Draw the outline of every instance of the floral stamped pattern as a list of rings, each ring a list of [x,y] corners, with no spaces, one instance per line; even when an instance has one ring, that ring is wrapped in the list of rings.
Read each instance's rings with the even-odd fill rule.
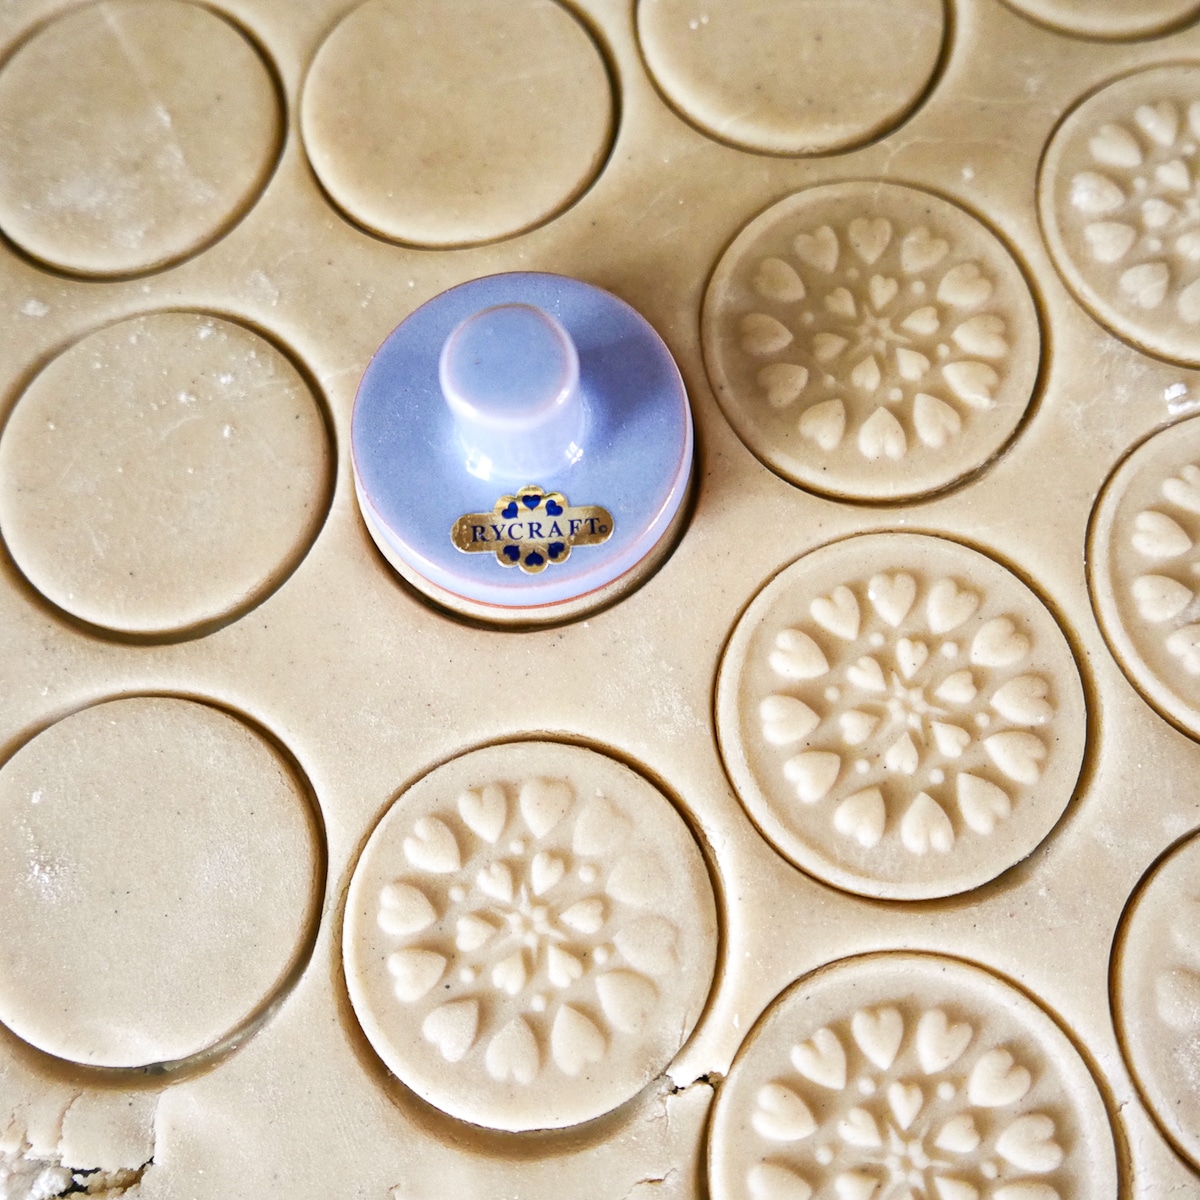
[[[778,606],[759,626],[738,700],[746,764],[785,852],[824,875],[832,868],[837,882],[878,895],[947,894],[919,889],[946,886],[963,870],[981,882],[1017,859],[1008,831],[1031,817],[1025,807],[1045,805],[1051,825],[1068,799],[1081,750],[1067,734],[1080,712],[1078,678],[1061,635],[1032,595],[993,563],[990,571],[970,561],[980,556],[949,543],[935,543],[936,556],[910,553],[934,540],[902,535],[878,535],[825,548],[795,565],[796,586],[780,585]],[[847,563],[843,570],[820,570],[820,560],[832,556]],[[804,576],[811,559],[815,579],[805,587]],[[1023,844],[1028,829],[1013,834]]]
[[[1042,198],[1053,250],[1082,296],[1106,323],[1151,349],[1189,363],[1200,357],[1200,70],[1170,66],[1122,79],[1085,102],[1064,124],[1048,155]]]
[[[838,185],[795,196],[751,226],[728,255],[737,261],[717,274],[708,302],[711,332],[708,350],[726,410],[736,404],[742,432],[753,429],[756,449],[781,469],[786,461],[800,482],[819,482],[824,490],[889,496],[943,484],[978,466],[1011,431],[1030,395],[1037,362],[1036,319],[1019,271],[994,237],[961,211],[928,195],[889,185]]]
[[[718,1200],[802,1200],[826,1196],[840,1200],[1062,1200],[1096,1193],[1081,1185],[1090,1165],[1083,1163],[1077,1114],[1069,1112],[1071,1096],[1039,1041],[1013,1022],[1001,1021],[965,987],[955,996],[944,985],[961,971],[968,981],[973,970],[950,965],[937,991],[922,987],[937,961],[902,956],[879,956],[894,976],[902,959],[912,973],[889,993],[882,981],[864,981],[869,1000],[844,987],[845,978],[869,974],[871,960],[850,960],[776,1002],[763,1036],[731,1074],[733,1096],[716,1116],[717,1137],[734,1109],[744,1123],[744,1145],[722,1148],[714,1193]],[[842,993],[836,1001],[821,992]]]
[[[455,1113],[505,1129],[572,1123],[561,1120],[555,1092],[573,1090],[586,1107],[597,1076],[632,1093],[645,1082],[647,1053],[661,1070],[690,1027],[708,987],[691,975],[690,951],[705,961],[704,931],[713,925],[711,893],[697,894],[703,870],[685,869],[679,881],[667,870],[671,857],[637,834],[648,827],[637,808],[607,786],[584,788],[560,774],[478,782],[426,811],[397,821],[387,872],[374,871],[361,896],[362,923],[375,971],[362,996],[378,1024],[422,1046],[412,1062],[392,1034],[380,1052],[402,1079],[427,1073],[437,1081],[462,1072],[461,1084],[487,1112]],[[682,847],[682,824],[671,811],[685,868],[695,868],[696,846]]]

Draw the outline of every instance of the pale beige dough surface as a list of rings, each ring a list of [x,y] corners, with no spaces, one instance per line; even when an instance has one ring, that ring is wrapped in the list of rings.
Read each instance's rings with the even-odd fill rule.
[[[1200,1070],[1200,841],[1193,835],[1174,849],[1146,878],[1123,922],[1114,972],[1115,1015],[1125,1052],[1145,1098],[1170,1139],[1194,1166],[1200,1166],[1200,1094],[1196,1085]]]
[[[946,32],[942,0],[811,0],[796,5],[767,0],[637,0],[637,21],[641,48],[653,78],[668,100],[689,120],[716,137],[747,149],[779,154],[811,154],[840,150],[866,142],[898,125],[917,104],[932,81]]]
[[[1195,17],[1200,8],[1193,0],[1005,0],[1016,10],[1066,33],[1087,37],[1106,38],[1135,38],[1160,34]]]
[[[91,1066],[138,1067],[188,1058],[220,1043],[257,1015],[298,965],[323,882],[317,832],[305,789],[278,752],[246,724],[214,708],[183,699],[143,697],[105,702],[62,719],[30,740],[0,770],[0,916],[5,932],[0,954],[0,1020],[19,1037],[49,1054]]]
[[[741,619],[722,661],[717,700],[718,731],[726,764],[745,805],[766,836],[791,860],[830,883],[867,895],[904,900],[950,895],[984,883],[1026,856],[1054,825],[1070,800],[1079,771],[1087,732],[1083,691],[1069,647],[1050,614],[1018,578],[971,549],[942,539],[896,532],[870,535],[824,546],[786,568],[757,596]]]
[[[33,585],[64,611],[96,625],[134,634],[175,635],[227,617],[255,602],[284,578],[307,548],[326,510],[331,464],[325,422],[310,388],[290,361],[262,337],[230,321],[198,313],[168,312],[133,318],[92,333],[50,362],[22,395],[0,439],[0,529],[9,551]]]
[[[996,236],[956,206],[928,193],[885,183],[830,184],[793,195],[761,214],[740,233],[720,262],[705,297],[703,328],[706,365],[722,409],[751,451],[782,475],[819,492],[856,499],[892,500],[942,488],[980,468],[1011,438],[1032,399],[1037,380],[1041,346],[1036,308],[1020,270]]]
[[[937,956],[894,954],[844,960],[802,980],[776,1000],[747,1039],[717,1103],[709,1150],[714,1200],[805,1200],[815,1196],[854,1200],[925,1195],[945,1200],[1064,1200],[1117,1195],[1117,1159],[1104,1105],[1083,1061],[1050,1017],[1030,999],[980,969]]]
[[[1200,200],[1195,191],[1195,176],[1200,167],[1200,66],[1172,65],[1143,71],[1115,81],[1082,102],[1058,128],[1046,154],[1039,182],[1039,208],[1050,250],[1069,287],[1103,324],[1148,351],[1188,365],[1200,365]]]
[[[599,1116],[629,1099],[664,1070],[692,1030],[704,1006],[717,960],[717,911],[703,856],[673,805],[631,769],[591,751],[554,743],[524,742],[479,749],[436,770],[396,799],[366,846],[348,895],[343,950],[347,981],[356,1014],[377,1053],[401,1080],[438,1108],[475,1124],[510,1130],[563,1127]]]
[[[1092,531],[1091,582],[1094,604],[1114,654],[1145,697],[1169,718],[1195,736],[1200,736],[1200,447],[1200,420],[1190,419],[1164,429],[1139,446],[1115,471],[1099,503]]]
[[[304,138],[315,172],[331,197],[353,220],[385,238],[419,245],[450,246],[499,239],[540,223],[572,202],[589,184],[607,155],[615,109],[604,61],[584,27],[554,0],[523,0],[499,8],[486,0],[367,0],[338,25],[321,48],[306,81],[302,105]]]
[[[170,0],[107,0],[71,11],[35,33],[0,70],[0,228],[28,253],[56,267],[85,274],[118,275],[151,269],[191,254],[220,236],[255,200],[274,166],[281,134],[279,107],[271,74],[247,38],[231,24],[202,6]]]

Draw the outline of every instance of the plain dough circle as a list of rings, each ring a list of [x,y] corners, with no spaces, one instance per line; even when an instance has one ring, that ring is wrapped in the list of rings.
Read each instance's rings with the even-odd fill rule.
[[[331,455],[323,416],[307,384],[288,360],[265,340],[241,326],[205,314],[174,312],[135,317],[90,334],[49,364],[32,382],[14,409],[0,442],[0,529],[18,566],[43,594],[62,609],[92,624],[127,633],[162,635],[200,627],[244,610],[277,584],[309,545],[324,515]]]
[[[1195,0],[1005,0],[1017,11],[1062,32],[1079,36],[1112,39],[1138,38],[1162,34],[1195,16],[1200,7]]]
[[[246,36],[204,7],[175,0],[105,0],[59,17],[23,44],[0,72],[0,228],[27,252],[51,265],[82,274],[119,275],[157,268],[197,251],[222,234],[253,203],[273,168],[281,135],[279,104],[271,74]]]
[[[696,1025],[713,982],[718,935],[715,899],[703,855],[684,821],[661,792],[629,768],[597,752],[555,743],[519,741],[476,750],[439,767],[399,796],[373,833],[354,872],[346,907],[343,954],[350,997],[362,1029],[387,1067],[424,1099],[460,1120],[508,1131],[565,1127],[597,1117],[630,1099],[665,1069]]]
[[[498,6],[489,0],[367,0],[340,23],[319,50],[305,86],[301,112],[305,143],[316,174],[334,201],[355,221],[385,238],[418,245],[447,246],[484,242],[511,235],[544,221],[571,203],[591,182],[608,152],[614,108],[608,72],[594,42],[580,23],[554,0],[535,0]]]
[[[1045,153],[1038,186],[1038,201],[1043,230],[1054,262],[1072,292],[1100,323],[1147,352],[1190,366],[1200,365],[1200,236],[1195,227],[1200,205],[1192,194],[1200,168],[1200,65],[1171,65],[1147,69],[1120,78],[1083,100],[1060,124]]]
[[[1087,731],[1084,693],[1073,654],[1055,619],[1024,583],[993,560],[958,543],[928,535],[886,532],[852,537],[814,550],[783,570],[754,598],[736,627],[720,666],[717,691],[717,730],[723,757],[740,798],[764,835],[789,860],[832,885],[877,898],[911,900],[953,895],[984,884],[1029,855],[1056,825],[1072,796],[1082,763]]]
[[[1029,997],[978,966],[931,954],[883,953],[836,961],[794,984],[775,999],[748,1035],[718,1093],[709,1135],[709,1183],[712,1200],[790,1200],[794,1197],[995,1197],[999,1200],[1051,1200],[1055,1197],[1112,1197],[1118,1195],[1118,1172],[1113,1133],[1101,1094],[1083,1059],[1052,1018]]]
[[[61,720],[27,742],[0,770],[0,1018],[15,1034],[50,1054],[87,1065],[128,1068],[181,1060],[216,1045],[263,1008],[297,963],[317,901],[319,858],[314,820],[306,794],[280,754],[244,723],[208,705],[174,698],[138,697],[102,703]]]
[[[856,181],[816,186],[787,197],[751,220],[722,256],[705,295],[702,330],[705,364],[720,406],[746,447],[780,475],[813,491],[846,499],[892,501],[918,496],[959,482],[991,461],[1014,436],[1037,389],[1041,355],[1040,325],[1030,288],[1012,255],[992,231],[957,205],[922,190],[896,184]]]
[[[1196,738],[1200,738],[1200,587],[1197,582],[1200,565],[1200,418],[1192,418],[1163,429],[1136,448],[1113,472],[1096,507],[1088,557],[1089,581],[1100,626],[1112,652],[1138,690],[1159,711]]]
[[[670,102],[700,129],[743,148],[777,154],[809,154],[841,150],[862,144],[894,128],[913,110],[928,88],[938,65],[946,30],[943,0],[862,0],[850,7],[841,0],[817,0],[788,4],[766,0],[638,0],[638,34],[650,72]]]
[[[1200,1098],[1195,1083],[1200,1064],[1200,840],[1193,834],[1150,870],[1122,921],[1113,973],[1114,1014],[1124,1054],[1145,1101],[1172,1143],[1194,1166],[1200,1168]]]

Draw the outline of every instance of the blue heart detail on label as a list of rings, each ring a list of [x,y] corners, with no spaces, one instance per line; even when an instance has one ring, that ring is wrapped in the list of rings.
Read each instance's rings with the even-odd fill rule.
[[[554,542],[549,545],[548,550],[549,555],[552,560],[557,560],[563,553],[566,548],[564,542]]]
[[[563,514],[563,507],[551,499],[548,499],[546,505],[546,511],[549,516],[556,517]]]
[[[503,547],[503,553],[506,558],[515,563],[520,559],[520,550],[516,545],[510,544]]]
[[[512,520],[517,516],[518,512],[517,504],[514,500],[502,510],[501,515],[504,519]]]
[[[524,562],[527,567],[537,567],[542,565],[546,561],[538,552],[533,552],[525,556]]]
[[[521,501],[527,508],[532,509],[536,508],[543,498],[540,494],[529,494],[521,496]]]

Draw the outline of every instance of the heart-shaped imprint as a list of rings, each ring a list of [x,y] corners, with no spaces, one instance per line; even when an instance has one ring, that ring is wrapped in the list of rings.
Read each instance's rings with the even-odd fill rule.
[[[763,368],[758,372],[757,381],[766,394],[768,403],[772,407],[777,409],[787,407],[798,399],[807,385],[810,373],[804,367],[789,363],[774,363]]]
[[[859,1047],[869,1060],[881,1071],[887,1071],[895,1060],[903,1038],[904,1028],[903,1018],[898,1010],[892,1007],[887,1007],[877,1010],[857,1010],[851,1020],[852,1033]]]
[[[878,1192],[879,1180],[876,1176],[858,1171],[847,1171],[839,1174],[834,1180],[834,1187],[838,1200],[874,1200]]]
[[[868,293],[872,304],[876,311],[881,311],[895,298],[899,289],[899,282],[894,278],[875,275],[870,278],[868,285]]]
[[[743,351],[752,356],[761,357],[776,353],[787,347],[793,341],[793,335],[779,320],[767,314],[759,313],[751,313],[743,317],[740,323],[740,341]]]
[[[845,1051],[836,1035],[826,1026],[815,1032],[809,1039],[793,1047],[790,1054],[791,1060],[797,1071],[812,1082],[829,1089],[839,1091],[845,1087],[847,1067]]]
[[[853,665],[847,669],[846,675],[849,682],[862,690],[872,692],[882,692],[886,690],[886,683],[881,665],[876,659],[865,655]]]
[[[917,1026],[916,1041],[918,1059],[925,1075],[931,1075],[944,1071],[961,1057],[971,1040],[973,1033],[971,1026],[965,1023],[952,1024],[942,1009],[931,1009],[922,1014]]]
[[[793,239],[793,250],[800,260],[827,273],[833,272],[837,265],[839,254],[839,245],[837,237],[832,228],[825,224],[812,233],[801,233]]]
[[[849,344],[848,339],[838,335],[826,332],[815,334],[812,340],[813,352],[818,361],[824,364],[834,360]]]
[[[868,1149],[877,1148],[883,1144],[875,1118],[866,1110],[860,1107],[852,1107],[838,1124],[837,1129],[839,1136],[848,1144],[859,1148]]]
[[[407,936],[425,929],[437,919],[436,911],[425,894],[413,886],[398,881],[385,886],[381,891],[377,921],[380,928],[393,936]]]
[[[557,945],[550,945],[547,949],[547,975],[552,985],[558,988],[566,988],[582,977],[583,965],[580,960]]]
[[[856,387],[873,394],[878,388],[882,380],[882,374],[877,361],[874,356],[868,356],[857,364],[851,372],[851,383]]]
[[[1129,170],[1141,165],[1143,158],[1140,146],[1132,134],[1121,125],[1109,123],[1102,126],[1089,140],[1089,148],[1094,159],[1104,165],[1117,167]]]
[[[894,575],[878,574],[872,577],[868,585],[868,596],[880,616],[892,627],[898,627],[910,611],[916,595],[916,582],[912,576],[903,572],[899,572]]]
[[[960,589],[952,579],[944,578],[935,582],[930,589],[926,606],[927,616],[931,632],[940,635],[957,628],[973,615],[979,603],[979,596],[971,591]]]
[[[556,885],[564,876],[566,869],[565,863],[560,857],[541,851],[533,859],[530,865],[530,878],[535,895],[539,896],[543,895]]]
[[[902,378],[912,382],[920,382],[931,369],[931,363],[928,357],[920,352],[902,347],[897,347],[895,353],[897,368]]]
[[[435,1046],[446,1061],[453,1063],[460,1061],[467,1053],[474,1043],[478,1027],[479,1007],[475,999],[450,1002],[433,1010],[425,1018],[422,1024],[423,1038]]]
[[[914,1084],[907,1084],[901,1081],[893,1081],[888,1087],[886,1095],[891,1110],[902,1130],[908,1130],[922,1108],[924,1097],[921,1089]]]
[[[1048,700],[1049,686],[1045,679],[1031,675],[1022,675],[1012,679],[996,691],[991,700],[991,705],[1001,716],[1015,724],[1026,726],[1035,726],[1045,724],[1054,716],[1054,708]]]
[[[798,798],[805,804],[816,803],[826,795],[835,782],[841,767],[840,757],[835,753],[824,751],[806,751],[786,761],[783,768],[785,777],[794,787]]]
[[[390,954],[386,961],[387,970],[393,979],[393,991],[397,999],[405,1003],[414,1003],[428,993],[441,978],[448,962],[444,956],[433,951],[416,948],[406,948]]]
[[[760,262],[754,280],[755,290],[765,298],[785,303],[797,302],[804,299],[806,295],[805,286],[794,268],[783,260],[776,257],[767,257]]]
[[[887,770],[908,775],[914,774],[918,768],[920,760],[917,748],[910,733],[905,732],[888,746],[884,756],[884,764]]]
[[[632,834],[632,825],[625,817],[616,811],[608,801],[601,796],[595,796],[585,804],[576,822],[572,840],[572,849],[576,854],[587,855],[608,853],[619,848]]]
[[[756,1108],[751,1119],[754,1129],[763,1137],[769,1140],[781,1142],[790,1142],[802,1140],[812,1134],[816,1128],[816,1123],[810,1110],[802,1098],[791,1089],[780,1083],[768,1083],[761,1087],[756,1096]]]
[[[845,407],[841,399],[833,399],[816,404],[806,410],[801,417],[798,428],[801,435],[817,444],[822,450],[829,451],[836,449],[843,439],[846,421]]]
[[[657,916],[645,916],[625,925],[615,934],[614,943],[625,959],[638,970],[657,976],[665,976],[677,967],[678,961],[676,946],[678,939],[678,931],[675,925],[665,918]]]
[[[872,218],[860,217],[851,221],[848,228],[848,239],[856,254],[868,265],[873,265],[882,255],[890,243],[892,235],[892,227],[889,221],[880,217]]]
[[[1200,280],[1195,280],[1182,290],[1176,301],[1176,308],[1179,315],[1184,321],[1190,324],[1200,323]]]
[[[1181,468],[1177,477],[1170,477],[1163,482],[1161,491],[1164,497],[1171,502],[1194,514],[1200,515],[1200,467],[1193,464],[1187,464]]]
[[[852,838],[863,847],[869,849],[877,845],[882,838],[886,819],[886,811],[882,793],[877,786],[850,795],[838,805],[834,812],[833,821],[835,830],[845,836]]]
[[[480,890],[492,899],[505,903],[511,902],[514,892],[514,883],[511,870],[505,862],[496,861],[490,863],[476,875],[476,883]]]
[[[962,420],[958,413],[942,400],[924,393],[919,393],[914,397],[913,408],[914,427],[922,444],[932,449],[939,449],[960,434],[962,427]]]
[[[458,809],[461,817],[470,830],[490,844],[495,844],[503,830],[507,817],[507,803],[503,787],[493,783],[480,788],[466,790],[458,799]]]
[[[966,404],[981,411],[993,407],[995,390],[1000,385],[1000,378],[996,370],[987,364],[968,360],[949,364],[942,368],[942,373],[955,395]]]
[[[947,272],[938,288],[937,297],[940,301],[962,308],[973,308],[985,303],[991,296],[994,290],[992,282],[983,274],[978,263],[974,261],[969,261],[960,264]]]
[[[565,1074],[572,1077],[580,1074],[586,1066],[599,1061],[604,1055],[606,1044],[603,1034],[589,1018],[571,1005],[562,1005],[555,1017],[551,1031],[551,1053],[554,1061]]]
[[[992,762],[1009,778],[1021,784],[1032,785],[1040,778],[1041,764],[1047,756],[1046,746],[1035,734],[1020,731],[1006,731],[985,739],[983,745]]]
[[[863,745],[869,738],[879,722],[879,717],[859,710],[852,709],[839,714],[838,721],[844,742],[848,745],[855,746]]]
[[[977,693],[977,689],[971,672],[965,669],[953,673],[945,678],[933,694],[939,699],[957,705],[965,705],[971,702]]]
[[[972,641],[969,660],[975,665],[993,668],[1009,667],[1019,662],[1029,654],[1031,647],[1029,639],[1017,630],[1014,621],[1005,615],[987,621],[976,633]]]
[[[1030,1072],[1022,1066],[1016,1064],[1011,1053],[1003,1049],[993,1049],[982,1055],[974,1065],[968,1078],[968,1098],[973,1106],[988,1108],[1002,1107],[1016,1103],[1026,1095],[1032,1083]]]
[[[833,315],[849,320],[857,318],[857,306],[853,295],[846,287],[838,287],[824,297],[825,308]]]
[[[503,1082],[510,1078],[521,1084],[530,1084],[538,1073],[540,1058],[536,1040],[527,1023],[520,1016],[509,1021],[489,1043],[485,1056],[485,1066],[490,1076],[498,1082]]]
[[[929,658],[929,648],[923,641],[902,638],[897,642],[895,652],[897,665],[901,674],[905,680],[910,680]]]
[[[919,274],[937,265],[949,251],[949,245],[945,240],[935,237],[925,226],[919,226],[906,235],[902,242],[901,253],[901,260],[904,271],[909,274]]]
[[[763,699],[759,707],[763,736],[770,744],[779,746],[788,745],[803,739],[819,724],[820,718],[807,704],[796,698],[783,695],[772,695]]]
[[[860,611],[857,599],[849,588],[843,585],[838,585],[829,596],[816,598],[810,605],[810,611],[814,620],[830,633],[846,641],[852,641],[857,638],[860,625]]]
[[[1157,307],[1162,303],[1170,282],[1169,268],[1163,262],[1152,262],[1138,265],[1127,270],[1120,276],[1119,287],[1122,293],[1141,308],[1149,310]]]
[[[932,850],[938,853],[948,853],[954,845],[954,828],[944,810],[926,792],[919,792],[901,820],[900,830],[902,842],[911,853],[923,855]]]
[[[619,970],[608,972],[598,977],[595,986],[604,1013],[615,1028],[626,1033],[641,1033],[657,1002],[658,996],[657,990],[650,981],[632,972]]]
[[[1080,172],[1073,177],[1070,190],[1070,202],[1077,209],[1088,216],[1103,215],[1116,211],[1125,203],[1125,195],[1117,185],[1104,175],[1096,172]]]
[[[1189,551],[1193,543],[1188,534],[1168,515],[1152,510],[1144,510],[1136,515],[1134,522],[1134,532],[1131,538],[1133,548],[1144,556],[1160,559],[1177,557]]]
[[[498,928],[477,914],[471,913],[459,917],[456,924],[455,946],[463,952],[472,952],[485,944],[497,932]]]
[[[901,322],[901,327],[911,333],[926,337],[932,336],[939,330],[941,321],[936,306],[924,306],[915,310]]]
[[[893,414],[886,408],[878,407],[859,430],[858,445],[863,455],[873,462],[885,457],[894,461],[902,459],[907,452],[907,439],[903,428]]]
[[[1181,159],[1174,159],[1155,167],[1155,180],[1164,189],[1181,193],[1188,193],[1191,189],[1191,178],[1187,167]]]
[[[604,902],[598,897],[591,897],[577,902],[569,907],[560,914],[559,921],[580,933],[593,934],[602,927],[605,917]]]
[[[789,679],[806,680],[820,677],[828,672],[829,666],[824,653],[810,635],[799,629],[785,629],[776,634],[774,650],[769,655],[770,666],[779,675]]]
[[[971,736],[967,731],[956,725],[946,722],[932,721],[931,728],[936,746],[941,753],[948,758],[957,758],[961,756],[970,744]]]
[[[528,827],[536,837],[541,838],[551,831],[564,817],[572,805],[574,798],[573,789],[567,781],[540,778],[527,781],[520,788],[518,799],[519,807]]]
[[[1006,326],[1004,320],[995,314],[982,314],[971,318],[956,327],[952,335],[954,342],[966,353],[986,358],[1000,358],[1008,354],[1009,346],[1006,336]]]
[[[1180,660],[1181,664],[1189,674],[1200,675],[1200,625],[1193,624],[1184,627],[1171,634],[1166,640],[1165,645],[1170,654]]]
[[[957,798],[963,818],[968,827],[977,833],[988,835],[993,832],[998,821],[1007,819],[1011,813],[1011,800],[1005,791],[990,781],[963,772],[957,776]]]
[[[528,978],[526,966],[522,952],[518,951],[497,962],[492,968],[491,979],[493,986],[511,996],[516,996],[522,991]],[[551,947],[552,951],[558,947]]]
[[[982,1140],[971,1114],[963,1113],[950,1119],[937,1133],[934,1144],[937,1148],[960,1154],[968,1154],[977,1149]]]
[[[458,870],[461,864],[459,848],[452,832],[442,821],[435,817],[422,817],[415,822],[413,835],[405,837],[403,844],[406,857],[414,867],[431,873],[442,874]]]
[[[996,1151],[1009,1163],[1020,1170],[1043,1174],[1056,1169],[1063,1162],[1064,1154],[1060,1146],[1054,1141],[1055,1129],[1054,1121],[1047,1115],[1034,1113],[1020,1116],[1002,1132],[996,1142]]]
[[[1092,256],[1098,262],[1108,264],[1116,262],[1123,258],[1137,239],[1137,230],[1132,226],[1119,222],[1093,222],[1085,227],[1084,234]]]
[[[1134,119],[1140,128],[1161,147],[1170,147],[1176,139],[1178,132],[1179,117],[1175,107],[1170,101],[1161,101],[1154,104],[1143,104],[1135,110]]]
[[[752,1200],[810,1200],[813,1194],[812,1189],[800,1176],[786,1166],[777,1163],[765,1162],[756,1164],[748,1171],[747,1184]]]

